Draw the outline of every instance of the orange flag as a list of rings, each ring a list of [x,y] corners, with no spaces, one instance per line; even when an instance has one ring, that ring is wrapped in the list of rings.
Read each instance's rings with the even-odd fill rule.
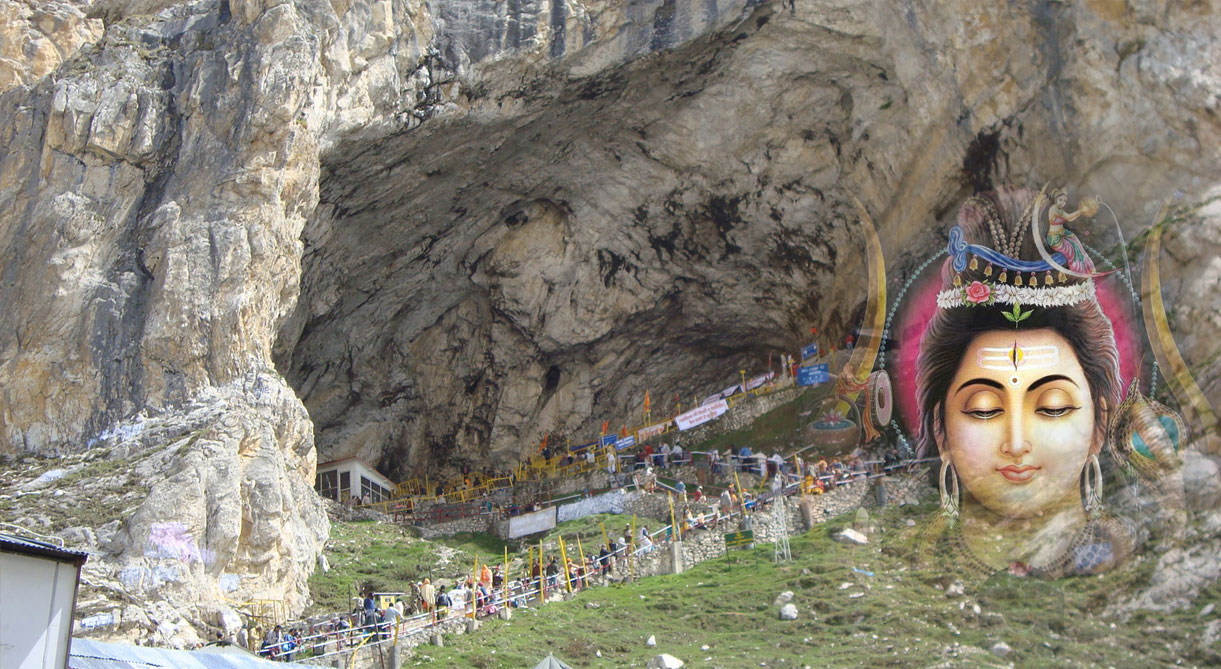
[[[544,437],[538,449],[538,452],[542,452],[546,447],[548,440],[549,433],[545,433]]]
[[[605,420],[604,420],[602,424],[601,433],[603,436],[607,433],[608,429],[609,421]]]
[[[646,413],[650,411],[650,407],[651,403],[650,400],[649,391],[646,389],[644,400],[644,410]]]

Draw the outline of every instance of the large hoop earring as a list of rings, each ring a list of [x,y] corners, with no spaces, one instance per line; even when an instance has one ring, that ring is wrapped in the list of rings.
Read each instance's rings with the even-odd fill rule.
[[[939,477],[940,504],[943,515],[951,521],[956,521],[960,513],[959,498],[959,482],[956,471],[952,463],[947,459],[942,461]],[[947,484],[947,471],[949,475]]]
[[[1084,491],[1083,504],[1088,517],[1095,517],[1102,511],[1102,491],[1103,481],[1100,464],[1097,454],[1092,454],[1082,470],[1082,484]]]

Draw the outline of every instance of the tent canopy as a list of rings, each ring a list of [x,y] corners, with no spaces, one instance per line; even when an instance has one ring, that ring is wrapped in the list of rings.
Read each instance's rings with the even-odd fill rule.
[[[573,669],[572,667],[555,658],[550,652],[546,657],[541,660],[533,669]]]

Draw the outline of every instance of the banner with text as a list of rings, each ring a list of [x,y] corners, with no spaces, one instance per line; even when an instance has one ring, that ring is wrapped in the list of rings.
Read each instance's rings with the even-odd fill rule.
[[[619,439],[615,443],[616,450],[622,450],[635,446],[636,442],[635,436],[629,436]]]
[[[728,403],[723,399],[707,405],[701,406],[691,411],[681,414],[675,418],[675,422],[680,430],[687,430],[712,420],[720,416],[728,411]]]
[[[801,356],[803,360],[818,356],[819,347],[817,342],[813,342],[801,348]]]
[[[766,374],[754,377],[747,381],[746,386],[746,390],[749,391],[754,389],[760,386],[774,378],[775,374],[774,372],[769,372]]]
[[[661,434],[666,431],[670,424],[670,421],[667,421],[644,427],[641,428],[636,431],[636,437],[638,441],[642,442],[654,436]]]
[[[553,529],[556,525],[557,507],[542,510],[513,517],[509,521],[509,538],[517,538]]]

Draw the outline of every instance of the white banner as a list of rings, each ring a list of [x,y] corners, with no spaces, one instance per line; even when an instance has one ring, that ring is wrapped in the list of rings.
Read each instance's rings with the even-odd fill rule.
[[[670,423],[670,420],[660,423],[640,428],[636,432],[636,437],[638,442],[643,442],[651,437],[662,433],[666,430]]]
[[[766,382],[770,380],[775,376],[774,372],[768,372],[767,374],[761,375],[753,378],[747,381],[746,386],[747,391],[752,390],[762,385]]]
[[[573,503],[560,506],[557,517],[559,522],[563,522],[601,513],[623,514],[624,510],[624,490],[617,490],[603,494],[581,499]]]
[[[698,426],[722,415],[728,411],[728,403],[722,399],[720,401],[701,406],[691,411],[681,414],[675,418],[675,422],[680,430],[686,430]]]
[[[728,388],[727,388],[720,393],[721,397],[727,398],[741,391],[741,384],[736,384]]]
[[[556,526],[556,506],[543,510],[512,517],[509,521],[509,538],[517,538],[549,530]]]
[[[699,404],[699,406],[703,406],[722,399],[721,393],[717,393],[709,396],[703,399]]]

